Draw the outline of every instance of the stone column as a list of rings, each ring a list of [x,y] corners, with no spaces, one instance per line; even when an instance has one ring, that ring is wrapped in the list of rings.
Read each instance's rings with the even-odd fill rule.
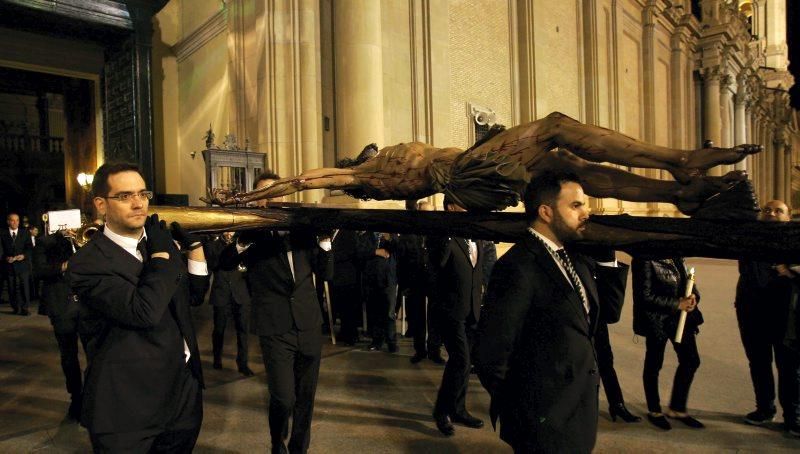
[[[786,201],[785,189],[786,183],[786,176],[785,161],[784,157],[785,153],[785,146],[786,142],[784,138],[783,128],[779,127],[774,130],[773,142],[774,154],[773,153],[774,179],[774,198]]]
[[[739,78],[737,85],[737,92],[734,98],[734,145],[739,145],[747,142],[747,129],[746,106],[746,89],[743,78]],[[747,159],[746,159],[734,165],[736,170],[747,170]]]
[[[716,146],[725,147],[732,147],[731,138],[734,126],[735,125],[731,125],[730,109],[732,94],[731,87],[733,79],[729,74],[725,74],[720,79],[720,98],[719,102],[720,108],[720,141]],[[722,175],[734,169],[732,165],[723,165],[719,167]]]
[[[384,144],[383,88],[381,22],[381,2],[372,0],[349,0],[333,2],[333,16],[335,40],[334,47],[335,76],[336,130],[337,158],[354,157],[367,145],[374,142],[381,148]]]
[[[719,146],[721,142],[720,101],[720,76],[718,67],[702,69],[702,73],[704,85],[703,88],[704,93],[703,102],[703,136],[700,141],[701,143],[706,140],[712,140],[715,146]],[[709,174],[717,176],[723,175],[719,166],[718,166],[709,170]]]

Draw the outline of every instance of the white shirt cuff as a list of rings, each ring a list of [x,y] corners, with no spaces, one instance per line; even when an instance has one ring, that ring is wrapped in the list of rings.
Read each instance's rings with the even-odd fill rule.
[[[187,266],[189,274],[201,276],[205,276],[209,274],[207,264],[205,261],[196,261],[188,258],[188,264]]]
[[[320,248],[327,252],[331,250],[332,248],[332,244],[330,240],[323,240],[318,243]]]
[[[612,261],[614,262],[598,262],[596,263],[600,266],[609,267],[618,267],[618,263],[617,260]]]
[[[237,240],[236,245],[237,253],[241,254],[241,253],[245,251],[250,247],[252,243],[250,243],[246,245],[241,245]]]

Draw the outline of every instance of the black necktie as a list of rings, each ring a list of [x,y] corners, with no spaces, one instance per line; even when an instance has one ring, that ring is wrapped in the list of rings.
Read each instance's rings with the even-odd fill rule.
[[[143,239],[139,241],[137,245],[137,249],[140,253],[141,254],[143,263],[148,261],[148,257],[146,245],[146,241]]]
[[[555,252],[560,259],[574,288],[577,292],[584,307],[588,320],[589,306],[585,298],[581,282],[569,257],[565,249],[561,248]]]
[[[12,237],[12,243],[15,242],[17,235],[15,232],[12,232],[11,239]]]

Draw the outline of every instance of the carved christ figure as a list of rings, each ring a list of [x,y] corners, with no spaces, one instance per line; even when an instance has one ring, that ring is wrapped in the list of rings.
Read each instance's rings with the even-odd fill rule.
[[[374,145],[367,147],[357,159],[344,164],[341,168],[322,168],[307,171],[297,176],[277,180],[270,185],[250,192],[238,193],[225,190],[212,190],[204,201],[221,205],[241,204],[261,199],[282,196],[309,189],[339,189],[355,197],[381,200],[394,199],[418,199],[443,191],[468,210],[497,210],[516,204],[525,185],[531,178],[546,170],[569,170],[580,176],[586,194],[600,198],[609,197],[628,201],[673,203],[685,214],[694,214],[705,200],[746,179],[745,172],[734,171],[720,177],[705,175],[708,169],[720,164],[733,164],[763,149],[756,145],[741,145],[731,148],[710,147],[693,150],[680,150],[644,143],[621,133],[597,126],[583,124],[561,113],[555,112],[542,119],[508,129],[495,128],[482,140],[466,151],[456,148],[437,148],[421,142],[402,143],[377,150]],[[671,173],[675,182],[648,178],[601,163],[643,168],[662,169]]]

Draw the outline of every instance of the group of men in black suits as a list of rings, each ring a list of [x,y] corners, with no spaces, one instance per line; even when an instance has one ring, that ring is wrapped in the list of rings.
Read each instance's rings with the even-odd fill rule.
[[[604,265],[574,252],[565,255],[563,247],[581,236],[587,217],[583,192],[576,176],[549,173],[532,180],[525,195],[525,208],[531,223],[530,235],[497,262],[483,305],[483,249],[479,242],[457,238],[429,238],[430,267],[439,285],[430,302],[449,355],[434,411],[437,426],[444,434],[453,434],[453,422],[476,428],[484,424],[466,411],[465,398],[471,362],[492,396],[491,417],[501,421],[501,437],[519,451],[591,451],[596,437],[598,374],[591,338],[605,314],[619,313],[628,268],[613,263]],[[93,192],[95,209],[106,219],[102,231],[57,271],[68,275],[80,312],[81,332],[85,335],[88,363],[82,395],[82,418],[96,452],[124,451],[191,452],[202,422],[202,379],[197,342],[188,307],[201,302],[209,282],[206,260],[200,239],[173,223],[170,230],[156,215],[146,216],[151,194],[135,166],[107,163],[96,172]],[[321,355],[321,316],[313,275],[329,281],[333,273],[330,239],[296,231],[247,233],[220,246],[214,267],[227,271],[246,269],[254,333],[258,334],[270,390],[269,421],[273,452],[305,452],[309,447],[311,421]],[[261,187],[279,178],[268,174],[257,182]],[[455,211],[456,205],[448,200],[445,206]],[[290,417],[293,421],[287,450]],[[183,261],[180,250],[189,253]]]

